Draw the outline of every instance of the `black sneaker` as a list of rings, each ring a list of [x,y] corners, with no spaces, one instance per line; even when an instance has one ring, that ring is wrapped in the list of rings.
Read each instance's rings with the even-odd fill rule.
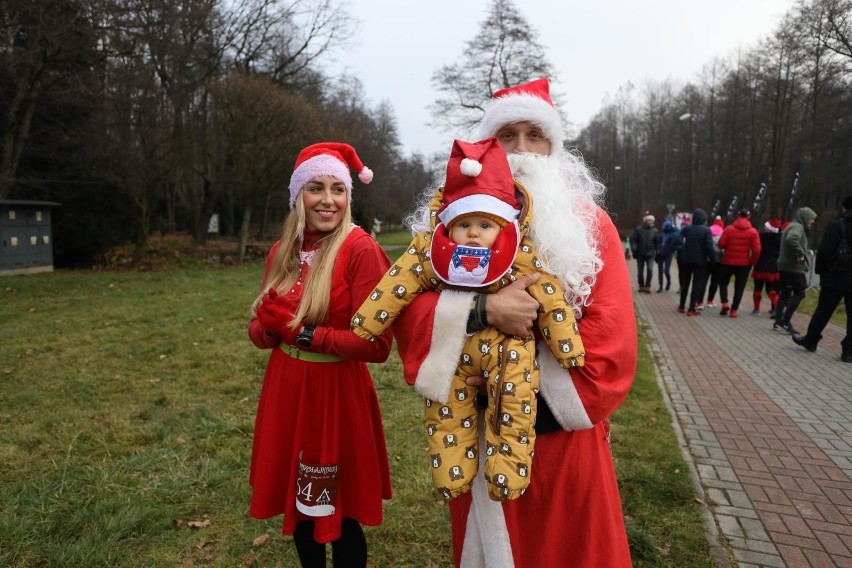
[[[777,331],[786,333],[790,335],[794,335],[799,333],[793,328],[791,323],[785,324],[780,324],[776,322],[773,326],[773,331]]]
[[[813,340],[806,335],[794,334],[792,337],[793,342],[800,346],[804,347],[807,351],[811,352],[815,352],[817,349],[817,341]]]
[[[849,353],[843,353],[841,357],[841,361],[844,362],[848,363],[852,363],[852,352],[847,352]]]

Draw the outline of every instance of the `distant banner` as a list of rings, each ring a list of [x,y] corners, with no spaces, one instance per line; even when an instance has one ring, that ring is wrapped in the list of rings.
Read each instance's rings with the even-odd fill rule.
[[[692,214],[688,212],[679,212],[675,214],[675,225],[677,228],[681,228],[685,225],[691,224],[692,218]]]
[[[732,198],[728,207],[725,219],[727,225],[730,221],[739,204],[739,198],[735,194]]]
[[[721,208],[721,201],[718,199],[716,199],[712,208],[709,215],[709,218],[712,222],[715,218],[719,213]]]
[[[753,215],[759,212],[766,195],[767,187],[765,182],[761,182],[760,186],[757,191],[753,204],[751,211]]]
[[[792,185],[791,194],[788,202],[787,211],[787,215],[786,217],[788,220],[792,218],[795,211],[796,205],[799,199],[799,185],[800,175],[798,171],[795,171],[794,177]]]

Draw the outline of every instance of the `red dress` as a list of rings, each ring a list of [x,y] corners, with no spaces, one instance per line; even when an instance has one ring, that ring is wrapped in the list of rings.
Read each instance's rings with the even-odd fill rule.
[[[341,355],[345,360],[334,362],[310,362],[292,358],[275,345],[272,350],[264,378],[257,411],[250,475],[252,490],[250,513],[255,519],[284,514],[283,534],[292,534],[298,521],[315,521],[314,539],[320,544],[339,539],[342,517],[352,518],[364,525],[379,525],[382,520],[382,500],[391,498],[390,474],[378,400],[365,361],[383,361],[389,353],[391,338],[389,333],[373,343],[362,340],[349,331],[350,318],[389,267],[388,257],[369,235],[355,226],[339,251],[333,273],[329,320],[317,328],[312,351]],[[303,464],[340,467],[334,513],[328,516],[308,516],[296,507],[298,467],[300,459]],[[259,321],[253,318],[248,332],[257,346],[272,347],[258,344]],[[302,290],[297,284],[288,294],[300,299]],[[267,273],[278,246],[277,242],[267,258]],[[303,279],[309,266],[306,261],[302,268]],[[311,489],[300,487],[307,494]]]

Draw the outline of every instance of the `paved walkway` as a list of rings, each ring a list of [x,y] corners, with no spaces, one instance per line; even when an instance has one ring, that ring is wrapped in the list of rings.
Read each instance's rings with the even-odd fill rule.
[[[652,350],[687,457],[691,460],[702,497],[708,508],[708,528],[712,539],[722,544],[719,567],[852,567],[852,364],[840,362],[840,343],[845,331],[835,325],[828,328],[815,354],[794,344],[788,335],[773,331],[765,296],[760,316],[749,315],[754,306],[748,289],[736,319],[719,316],[719,307],[705,309],[701,317],[690,317],[676,312],[678,287],[674,265],[671,292],[644,294],[633,293],[639,318],[647,324]],[[808,316],[795,314],[792,324],[803,333],[807,326]],[[635,261],[630,260],[631,271],[635,271]]]

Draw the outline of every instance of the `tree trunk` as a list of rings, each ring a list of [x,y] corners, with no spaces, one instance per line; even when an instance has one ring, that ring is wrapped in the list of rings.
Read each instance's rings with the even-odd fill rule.
[[[246,254],[247,243],[252,210],[251,205],[246,204],[243,214],[243,218],[240,230],[238,254],[237,262],[241,264],[244,262]]]

